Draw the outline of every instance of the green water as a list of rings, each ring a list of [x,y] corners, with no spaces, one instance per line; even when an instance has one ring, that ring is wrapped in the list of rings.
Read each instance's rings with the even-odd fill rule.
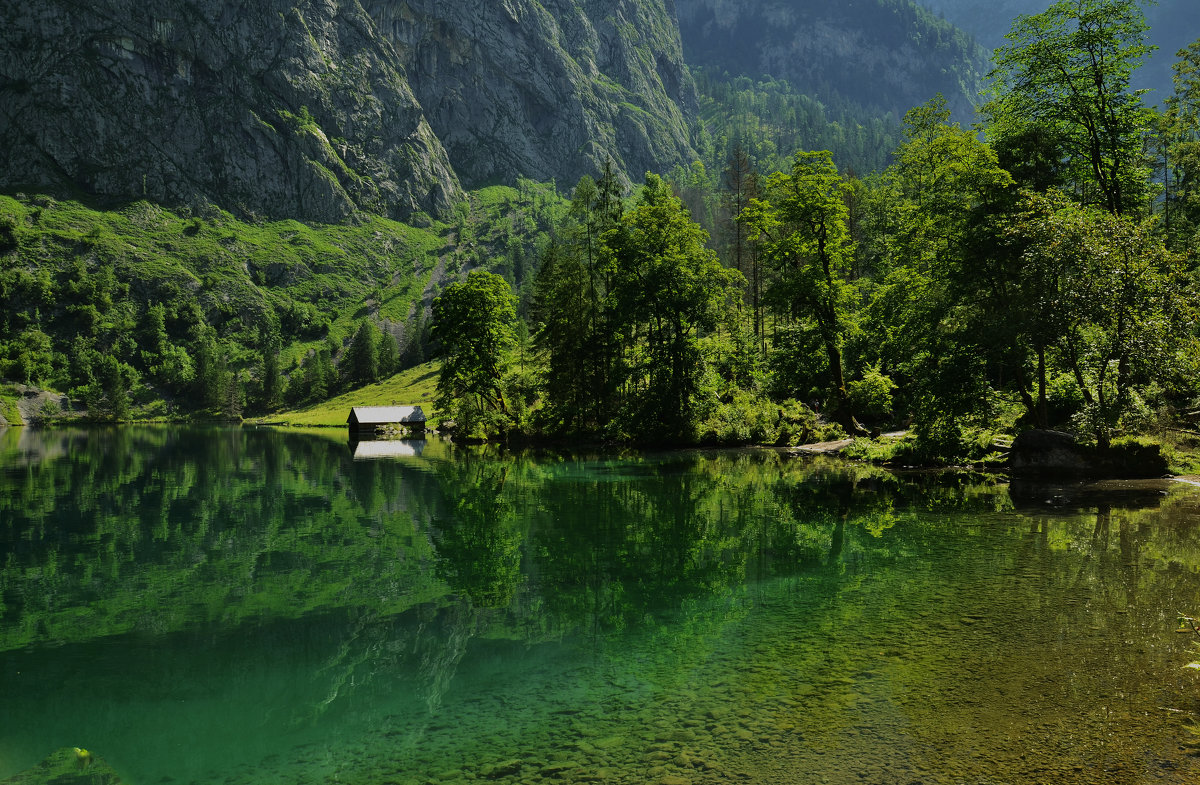
[[[132,783],[656,783],[1196,783],[1200,768],[1188,726],[1200,713],[1200,673],[1181,668],[1191,657],[1189,637],[1173,632],[1178,611],[1200,612],[1200,494],[1191,487],[1159,483],[1101,492],[895,477],[877,470],[746,452],[614,456],[512,455],[430,441],[393,456],[358,461],[339,433],[126,428],[80,431],[11,429],[0,434],[0,780],[20,773],[62,747],[85,746]]]

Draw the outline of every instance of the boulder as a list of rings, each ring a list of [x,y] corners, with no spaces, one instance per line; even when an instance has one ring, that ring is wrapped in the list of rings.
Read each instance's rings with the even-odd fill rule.
[[[1088,474],[1091,466],[1085,451],[1071,434],[1053,430],[1028,430],[1019,434],[1014,441],[1010,453],[1010,471],[1014,477],[1047,476],[1080,476]]]
[[[0,785],[44,785],[49,782],[58,785],[120,785],[121,779],[113,769],[86,749],[66,747],[58,750],[33,767],[0,781]]]
[[[1105,448],[1080,445],[1072,435],[1055,430],[1031,430],[1020,433],[1014,441],[1010,454],[1010,471],[1014,478],[1049,478],[1068,477],[1123,478],[1127,479],[1160,477],[1167,472],[1168,462],[1159,445],[1134,439],[1122,439]]]

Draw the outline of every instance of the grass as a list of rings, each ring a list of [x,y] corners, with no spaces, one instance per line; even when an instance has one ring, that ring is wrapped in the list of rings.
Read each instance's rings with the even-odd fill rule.
[[[430,427],[436,426],[437,420],[432,409],[440,363],[435,361],[420,365],[397,374],[384,381],[351,391],[315,405],[248,421],[252,423],[271,423],[313,427],[344,427],[351,408],[358,406],[423,405]]]
[[[963,435],[963,440],[956,453],[943,455],[930,451],[930,445],[920,445],[915,433],[908,432],[901,436],[886,435],[871,439],[859,438],[840,453],[849,459],[878,464],[896,464],[924,466],[959,465],[968,464],[982,468],[1002,466],[1008,459],[1004,453],[995,449],[993,445],[998,436],[1004,436],[1003,432],[990,429],[968,428]]]
[[[22,420],[17,404],[17,400],[19,393],[16,389],[10,386],[2,386],[0,389],[0,419],[9,424],[20,424]]]
[[[1177,430],[1163,430],[1155,441],[1161,445],[1161,449],[1168,462],[1168,471],[1174,475],[1191,476],[1200,476],[1200,434]]]
[[[209,208],[194,216],[140,200],[102,210],[74,202],[0,196],[0,217],[7,217],[17,228],[21,247],[7,262],[31,279],[45,278],[50,304],[40,303],[44,329],[61,343],[56,348],[64,351],[75,328],[67,311],[78,297],[65,291],[69,281],[80,279],[79,269],[96,276],[106,269],[131,288],[130,295],[114,289],[111,296],[119,307],[125,298],[166,304],[173,340],[187,341],[189,310],[195,303],[223,337],[240,345],[230,360],[239,368],[255,361],[249,348],[257,345],[269,313],[286,314],[298,304],[316,315],[312,326],[295,326],[293,335],[284,334],[283,363],[302,357],[329,334],[336,340],[346,339],[365,316],[402,324],[425,288],[447,241],[433,228],[421,229],[376,216],[341,225],[307,225],[290,219],[260,224],[239,220],[227,212]],[[376,290],[382,295],[379,303],[370,298]]]

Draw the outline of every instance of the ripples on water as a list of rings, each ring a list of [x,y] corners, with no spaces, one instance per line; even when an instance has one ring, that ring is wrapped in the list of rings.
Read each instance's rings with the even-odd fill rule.
[[[1096,490],[1008,486],[924,477],[903,479],[865,467],[784,459],[772,453],[707,452],[624,456],[511,455],[431,441],[395,451],[352,449],[329,433],[128,428],[84,431],[8,429],[0,439],[0,778],[15,776],[62,747],[86,747],[131,783],[428,783],[495,782],[722,783],[1194,783],[1200,771],[1186,726],[1200,709],[1200,678],[1188,670],[1190,637],[1174,633],[1176,613],[1200,610],[1200,508],[1196,489],[1160,483]]]

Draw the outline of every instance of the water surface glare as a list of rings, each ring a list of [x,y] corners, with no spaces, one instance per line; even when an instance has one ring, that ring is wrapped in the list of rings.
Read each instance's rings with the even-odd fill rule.
[[[404,450],[353,450],[340,436],[266,430],[123,428],[0,432],[0,780],[16,778],[61,748],[85,747],[129,783],[552,783],[1102,783],[1191,783],[1200,775],[1191,726],[1200,712],[1200,673],[1181,667],[1193,657],[1191,636],[1174,632],[1178,612],[1200,612],[1200,489],[1164,483],[1099,490],[1008,486],[931,477],[899,478],[877,469],[748,452],[601,455],[511,454],[432,441]]]

